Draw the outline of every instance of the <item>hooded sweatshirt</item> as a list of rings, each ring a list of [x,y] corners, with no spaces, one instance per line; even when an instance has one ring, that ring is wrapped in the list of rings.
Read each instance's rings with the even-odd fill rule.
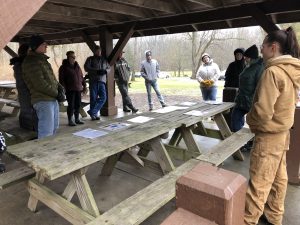
[[[277,133],[286,131],[290,129],[294,122],[294,117],[295,109],[298,97],[298,92],[300,85],[300,60],[287,55],[283,55],[269,60],[266,62],[265,69],[262,75],[254,96],[253,105],[247,116],[247,122],[250,128],[253,133]]]

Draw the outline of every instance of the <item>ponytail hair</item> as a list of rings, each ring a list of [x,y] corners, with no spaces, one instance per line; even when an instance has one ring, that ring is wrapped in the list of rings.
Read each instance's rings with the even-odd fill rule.
[[[297,40],[296,35],[292,27],[290,27],[285,30],[277,30],[270,33],[266,36],[266,41],[269,43],[276,42],[278,43],[280,47],[280,51],[282,54],[286,54],[291,55],[291,56],[296,58],[300,58],[300,48]]]

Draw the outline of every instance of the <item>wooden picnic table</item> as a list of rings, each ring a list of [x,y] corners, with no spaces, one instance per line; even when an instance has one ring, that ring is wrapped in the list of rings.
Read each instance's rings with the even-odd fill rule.
[[[125,153],[139,160],[137,156],[133,156],[128,150],[132,147],[146,143],[155,154],[162,171],[166,174],[176,169],[167,150],[161,140],[161,136],[175,129],[174,135],[171,140],[177,139],[181,135],[189,151],[197,152],[200,156],[201,151],[193,136],[194,126],[202,122],[206,118],[213,116],[224,137],[232,135],[222,115],[222,113],[234,106],[234,103],[223,103],[219,105],[208,104],[203,102],[187,108],[166,113],[160,113],[152,112],[130,116],[130,117],[143,116],[152,117],[153,119],[144,123],[131,123],[131,125],[121,130],[108,132],[106,135],[93,139],[89,139],[76,136],[71,133],[60,134],[42,139],[30,141],[12,146],[8,149],[8,153],[13,156],[24,162],[36,172],[36,176],[28,181],[28,190],[30,194],[28,205],[30,210],[35,211],[39,200],[70,222],[74,224],[85,224],[95,220],[100,214],[89,184],[85,175],[90,165],[105,159],[107,159],[102,169],[102,174],[110,175],[113,168],[120,157],[120,153]],[[56,194],[55,192],[44,185],[45,180],[51,181],[66,175],[70,175],[70,180],[62,195]],[[193,110],[199,110],[203,112],[203,116],[195,116],[184,114],[184,113]],[[70,201],[76,192],[81,205],[81,209]],[[129,116],[105,122],[110,123],[120,121],[128,123]],[[102,124],[94,123],[90,128],[99,130]],[[84,124],[83,128],[77,128],[82,129],[88,127]]]

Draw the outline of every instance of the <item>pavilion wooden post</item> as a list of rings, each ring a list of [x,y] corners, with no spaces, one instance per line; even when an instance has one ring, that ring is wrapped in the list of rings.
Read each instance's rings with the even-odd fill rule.
[[[109,74],[107,74],[106,93],[107,91],[107,100],[105,104],[101,110],[101,115],[106,116],[116,115],[117,113],[117,108],[115,105],[115,93],[114,72],[114,67],[112,66]],[[111,52],[112,52],[113,48],[113,38],[112,33],[107,30],[108,29],[104,27],[100,29],[99,37],[100,35],[100,43],[102,55],[108,57]]]

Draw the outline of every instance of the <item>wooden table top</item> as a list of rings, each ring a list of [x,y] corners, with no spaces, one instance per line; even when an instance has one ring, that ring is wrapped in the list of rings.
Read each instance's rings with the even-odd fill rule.
[[[60,134],[42,139],[30,141],[11,146],[8,150],[9,154],[25,162],[30,167],[39,172],[49,180],[53,180],[99,161],[136,145],[152,139],[181,126],[188,126],[200,122],[203,118],[215,115],[233,107],[235,103],[223,103],[219,105],[213,105],[202,102],[187,109],[178,110],[168,113],[161,113],[149,112],[116,119],[104,122],[96,123],[91,126],[85,125],[78,127],[78,131],[87,128],[102,130],[98,127],[114,122],[123,122],[130,123],[127,121],[130,117],[145,116],[155,118],[143,124],[133,124],[119,131],[113,131],[103,136],[93,139],[89,139],[76,136],[71,133]],[[200,110],[205,113],[203,117],[194,116],[183,114],[192,110]]]

